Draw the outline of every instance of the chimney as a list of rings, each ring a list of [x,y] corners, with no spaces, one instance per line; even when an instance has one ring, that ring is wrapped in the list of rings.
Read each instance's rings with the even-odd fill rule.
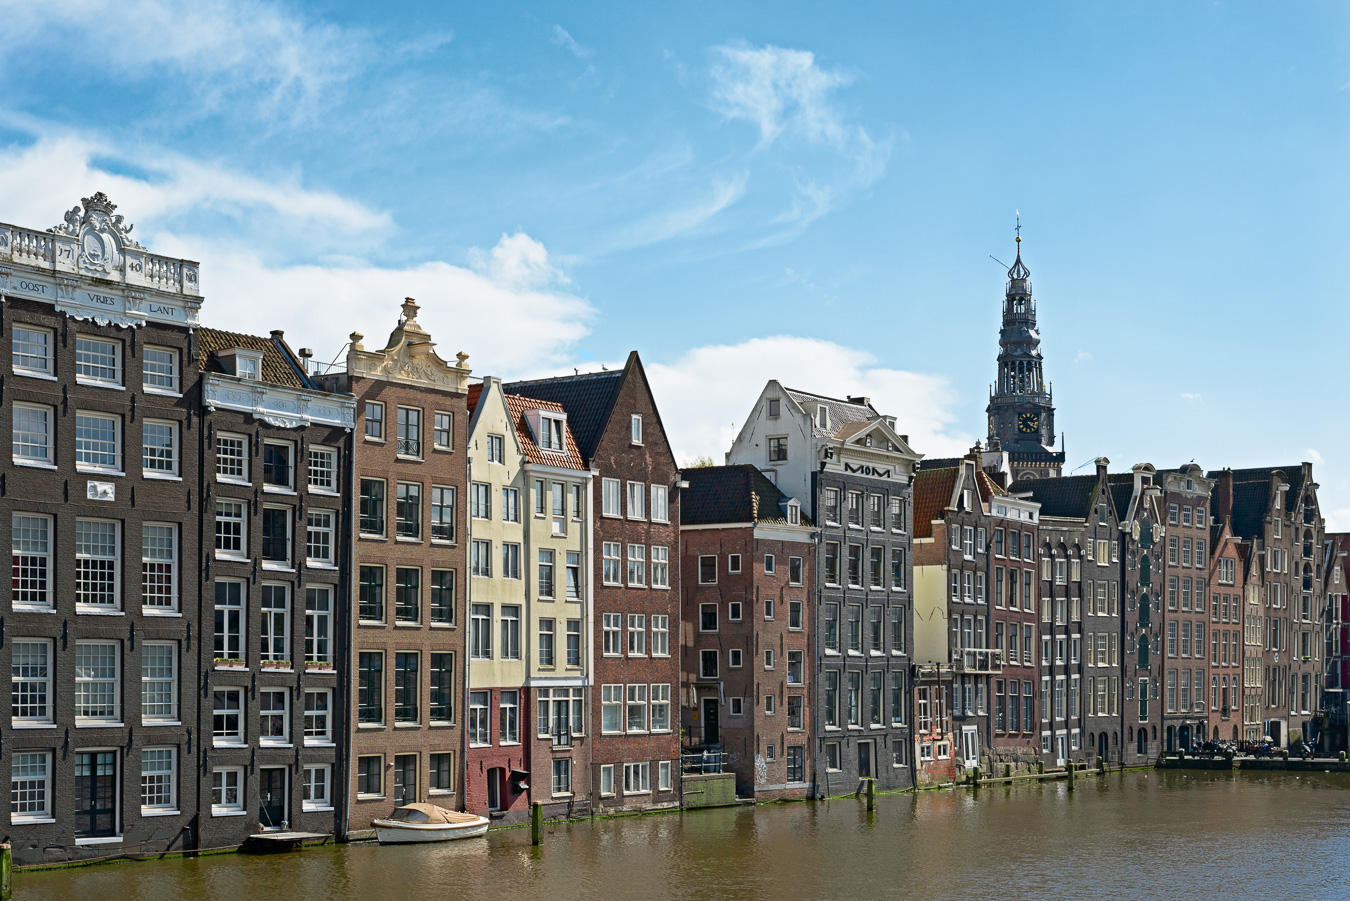
[[[1103,483],[1107,477],[1107,472],[1110,462],[1108,458],[1103,456],[1096,458],[1095,463],[1098,481]]]
[[[1220,521],[1230,517],[1232,513],[1233,501],[1233,474],[1231,468],[1226,468],[1220,472],[1211,496],[1211,514]]]
[[[846,399],[849,403],[871,407],[870,397],[862,396],[848,396]]]

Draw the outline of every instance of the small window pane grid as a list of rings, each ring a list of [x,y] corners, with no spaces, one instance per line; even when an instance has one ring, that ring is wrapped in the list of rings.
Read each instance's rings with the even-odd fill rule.
[[[325,743],[331,741],[331,716],[332,694],[330,690],[305,690],[304,736],[307,743]]]
[[[332,663],[332,615],[331,592],[328,587],[308,587],[306,591],[305,614],[305,658],[307,665]]]
[[[400,567],[396,569],[395,592],[395,622],[415,624],[420,622],[420,592],[421,570],[416,568]]]
[[[308,562],[328,565],[334,562],[333,550],[334,520],[334,513],[330,511],[309,510],[307,514],[306,554]]]
[[[51,572],[51,521],[50,517],[16,514],[12,518],[12,601],[15,606],[48,607],[52,605],[50,576]]]
[[[13,459],[35,463],[48,464],[52,463],[52,432],[51,428],[52,412],[51,408],[25,405],[15,405],[13,409],[13,428],[12,449]]]
[[[170,810],[175,807],[174,778],[175,753],[173,748],[147,748],[142,750],[141,769],[141,804],[142,808]]]
[[[337,451],[327,448],[311,447],[308,451],[308,486],[313,490],[336,492],[338,488],[337,477]]]
[[[16,372],[38,373],[48,375],[52,374],[52,333],[44,329],[37,329],[14,326],[13,331],[12,349],[13,353],[13,367]]]
[[[455,571],[433,570],[430,575],[430,607],[429,611],[430,621],[434,624],[453,624],[455,620]]]
[[[173,611],[177,607],[176,578],[176,545],[177,531],[176,526],[169,524],[148,524],[143,525],[142,558],[142,607]]]
[[[113,522],[90,520],[76,520],[76,559],[75,564],[77,605],[116,607],[118,600],[118,524]]]
[[[118,644],[114,642],[76,642],[76,681],[75,704],[77,718],[115,721],[118,716]]]
[[[243,584],[239,582],[223,582],[216,582],[215,591],[214,620],[214,657],[218,660],[243,660],[242,642],[243,628]]]
[[[51,642],[44,640],[14,640],[12,650],[12,716],[14,720],[35,723],[52,722],[51,695]]]
[[[242,436],[218,434],[216,438],[216,476],[225,479],[248,480],[248,439]]]
[[[177,686],[176,645],[171,643],[147,642],[142,647],[142,718],[146,721],[173,721],[177,719]]]
[[[25,818],[29,819],[46,818],[51,814],[51,752],[41,751],[37,752],[15,752],[12,759],[11,780],[11,816],[17,819]]]
[[[179,389],[178,366],[178,355],[176,350],[146,347],[142,353],[143,373],[143,387],[147,390],[177,393]]]
[[[288,737],[288,727],[287,705],[289,690],[266,689],[258,691],[259,713],[259,741],[263,744],[286,744]]]
[[[213,738],[216,744],[238,744],[243,742],[243,690],[235,688],[216,689],[213,693]]]
[[[433,487],[431,497],[431,536],[432,540],[455,541],[455,489],[451,487]]]
[[[76,413],[76,464],[106,470],[118,470],[120,462],[120,449],[118,436],[120,421],[117,417],[88,413]]]
[[[120,343],[80,336],[76,336],[76,379],[114,385],[120,385]]]

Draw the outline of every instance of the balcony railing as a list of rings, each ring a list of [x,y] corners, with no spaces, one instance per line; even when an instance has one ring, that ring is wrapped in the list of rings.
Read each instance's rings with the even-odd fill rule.
[[[718,745],[712,745],[705,748],[692,750],[686,749],[681,756],[681,767],[684,775],[716,774],[724,772],[725,760],[725,753]]]
[[[573,735],[570,729],[563,727],[554,729],[552,735],[552,746],[555,748],[570,748],[572,745]]]
[[[953,671],[960,673],[994,673],[1001,672],[1003,667],[1003,652],[998,649],[956,649],[953,654]]]
[[[396,442],[396,451],[397,455],[418,458],[422,458],[422,442],[418,439],[398,438]]]

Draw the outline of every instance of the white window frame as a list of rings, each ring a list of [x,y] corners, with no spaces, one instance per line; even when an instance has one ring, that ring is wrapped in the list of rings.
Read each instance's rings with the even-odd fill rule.
[[[247,435],[225,432],[217,432],[215,445],[216,451],[216,479],[221,482],[236,484],[250,484],[250,440]],[[236,443],[240,452],[237,456],[232,453],[224,455],[221,451],[222,441]],[[236,468],[232,464],[229,472],[222,472],[222,461],[238,464],[238,474],[232,471]]]
[[[622,495],[621,480],[612,478],[602,478],[602,517],[622,517]]]
[[[245,688],[233,686],[213,686],[211,698],[212,732],[213,747],[245,747],[247,703],[246,705]],[[238,728],[232,731],[217,734],[215,728],[215,717],[222,714],[228,716],[232,714],[237,716]],[[223,700],[234,696],[238,701],[237,710],[228,707],[216,708],[216,695],[221,695]]]
[[[262,747],[291,747],[290,736],[290,688],[265,687],[257,690],[258,724],[258,745]],[[262,725],[265,717],[280,717],[281,735],[266,735]],[[283,704],[279,711],[275,708],[264,709],[264,697],[271,695],[274,701],[278,696]]]
[[[180,362],[181,358],[178,350],[170,347],[153,345],[145,345],[142,350],[142,389],[147,393],[171,396],[178,396],[181,392]],[[152,368],[151,354],[163,354],[169,358],[168,385],[152,384],[149,378],[153,375],[158,378],[163,378],[162,369]],[[159,367],[159,363],[153,365]]]
[[[142,614],[166,615],[179,612],[179,576],[178,571],[179,529],[176,523],[146,522],[142,524],[141,585]],[[167,565],[167,591],[150,592],[152,581],[158,588],[163,581]],[[152,546],[149,542],[152,529],[160,538],[168,537],[167,554],[163,541],[157,539]],[[160,601],[167,598],[168,603],[148,603],[151,598]]]
[[[143,641],[141,645],[141,695],[142,725],[179,725],[179,687],[180,671],[178,645],[176,641]],[[152,648],[167,649],[169,653],[168,659],[170,666],[168,675],[159,674],[152,679],[148,650]],[[145,712],[151,707],[149,693],[164,686],[168,688],[169,705],[170,709],[167,714],[150,715]]]
[[[666,589],[670,588],[669,579],[669,546],[650,546],[650,587],[657,589]]]
[[[211,813],[213,817],[228,816],[241,816],[247,814],[244,786],[244,768],[240,766],[230,766],[226,767],[213,767],[212,772],[212,796]],[[238,801],[231,803],[217,800],[216,776],[221,776],[219,789],[222,798],[228,797],[226,793],[232,789]]]
[[[333,691],[329,689],[320,689],[306,688],[304,695],[304,716],[302,729],[304,745],[309,746],[329,747],[334,745],[332,728],[333,718]],[[325,698],[324,707],[321,711],[316,707],[311,709],[310,698]],[[311,729],[311,718],[317,723],[322,722],[322,728]]]
[[[121,523],[116,521],[91,518],[76,518],[76,611],[95,611],[120,610],[122,606],[121,587],[121,568],[122,544]],[[81,584],[82,580],[80,573],[82,568],[89,567],[92,572],[96,572],[95,561],[111,562],[111,569],[112,603],[92,603],[82,600]],[[85,525],[112,526],[114,548],[111,555],[96,555],[81,550],[80,529]]]
[[[121,388],[123,384],[123,351],[122,342],[90,335],[77,334],[75,338],[76,380],[78,384]],[[81,361],[81,342],[111,349],[113,361],[112,366],[113,374],[109,377],[104,375],[81,373],[81,367],[89,365],[104,369],[105,364],[100,361],[89,363]]]
[[[12,707],[26,712],[12,716],[12,728],[19,728],[48,726],[54,723],[54,649],[52,639],[23,637],[12,640],[11,692],[13,701]],[[24,651],[24,660],[20,660],[20,646],[41,648],[41,663]],[[36,669],[40,665],[42,675],[19,671],[21,667],[27,669]],[[41,702],[32,700],[34,693],[41,696]]]
[[[653,483],[650,487],[650,518],[652,522],[669,523],[669,489],[667,485]]]
[[[122,451],[123,427],[122,418],[117,415],[85,410],[76,410],[76,423],[75,462],[77,471],[104,473],[118,475],[123,474],[123,460]],[[112,425],[111,453],[99,447],[90,445],[93,440],[101,442],[105,439],[93,439],[88,436],[81,438],[82,419],[91,427],[95,422],[108,423]],[[91,462],[81,459],[84,456],[111,456],[112,463]]]
[[[311,492],[316,493],[338,495],[340,486],[338,472],[338,452],[336,448],[319,445],[309,445],[307,451],[306,483]]]
[[[628,481],[627,486],[627,510],[626,519],[640,521],[646,521],[645,504],[645,483],[638,481]]]
[[[643,445],[643,418],[641,414],[631,414],[630,419],[630,443],[634,445]]]
[[[306,513],[306,557],[307,565],[315,567],[330,568],[335,566],[335,545],[337,516],[336,511],[310,508]],[[326,535],[327,552],[317,557],[314,552],[316,545],[314,538],[317,534],[321,538]],[[327,524],[314,522],[317,516],[320,520],[327,517]],[[321,550],[323,543],[321,539],[320,544]]]
[[[54,330],[24,323],[12,323],[12,369],[15,374],[48,379],[54,379]],[[45,353],[40,355],[21,351],[20,346],[27,347],[37,343],[41,344]],[[19,361],[20,357],[29,358],[41,358],[43,365],[39,366],[22,365]],[[42,342],[33,342],[20,337],[22,331],[42,338]]]
[[[53,752],[49,750],[16,749],[13,753],[11,768],[11,822],[15,824],[28,823],[53,823]],[[20,781],[15,768],[21,764],[30,768],[41,762],[41,776],[31,772],[24,774],[25,778]],[[21,791],[35,793],[34,798],[17,801]],[[19,806],[25,806],[29,809],[15,811],[16,800]],[[25,783],[23,788],[17,787],[20,782]]]
[[[141,753],[141,763],[140,810],[142,816],[163,816],[179,814],[177,803],[178,759],[177,748],[172,746],[145,746]],[[167,800],[150,804],[146,803],[147,776],[165,780],[162,784],[167,786]],[[157,755],[167,755],[169,766],[167,772],[158,769],[147,772],[146,755],[153,752]]]
[[[31,413],[41,413],[43,418],[44,442],[40,445],[28,440],[21,444],[18,440],[21,433],[15,428],[12,432],[12,461],[18,465],[31,466],[55,469],[55,415],[54,408],[47,405],[17,402],[11,406],[14,411],[22,410]],[[21,453],[20,450],[36,449],[41,447],[41,455]],[[24,431],[23,436],[32,436],[34,432]],[[18,417],[14,416],[12,422],[17,421]]]
[[[142,467],[144,478],[177,479],[180,473],[181,443],[178,423],[168,420],[146,419],[142,425]],[[151,426],[158,428],[167,428],[170,439],[167,459],[163,455],[162,448],[153,448],[147,444],[147,436]]]
[[[306,812],[330,811],[334,809],[332,802],[332,767],[328,764],[305,764],[302,774],[302,810]],[[318,796],[317,789],[322,789],[322,796]]]
[[[75,693],[73,704],[77,727],[84,725],[120,725],[122,705],[121,688],[122,664],[121,645],[119,641],[95,640],[76,640]],[[82,667],[79,660],[82,649],[96,648],[112,649],[113,673],[111,677],[103,676],[96,678],[81,675]],[[81,700],[82,694],[85,690],[80,686],[110,684],[112,689],[112,713],[105,715],[91,715],[81,710],[85,708]]]
[[[25,587],[12,591],[12,597],[16,598],[21,594],[33,596],[39,595],[44,599],[36,602],[26,600],[12,600],[14,610],[50,610],[54,608],[53,593],[54,572],[53,568],[54,522],[52,517],[36,513],[14,512],[11,521],[11,548],[12,570],[27,567],[31,572],[20,581],[41,582],[41,588]],[[23,540],[22,544],[15,542],[14,537],[22,531],[26,534],[30,532],[41,532]],[[20,520],[27,521],[21,526]]]

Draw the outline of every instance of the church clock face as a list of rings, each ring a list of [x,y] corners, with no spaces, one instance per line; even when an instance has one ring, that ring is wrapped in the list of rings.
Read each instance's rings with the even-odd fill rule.
[[[1033,434],[1037,432],[1040,422],[1038,414],[1027,412],[1019,415],[1018,420],[1018,432],[1024,434]]]

